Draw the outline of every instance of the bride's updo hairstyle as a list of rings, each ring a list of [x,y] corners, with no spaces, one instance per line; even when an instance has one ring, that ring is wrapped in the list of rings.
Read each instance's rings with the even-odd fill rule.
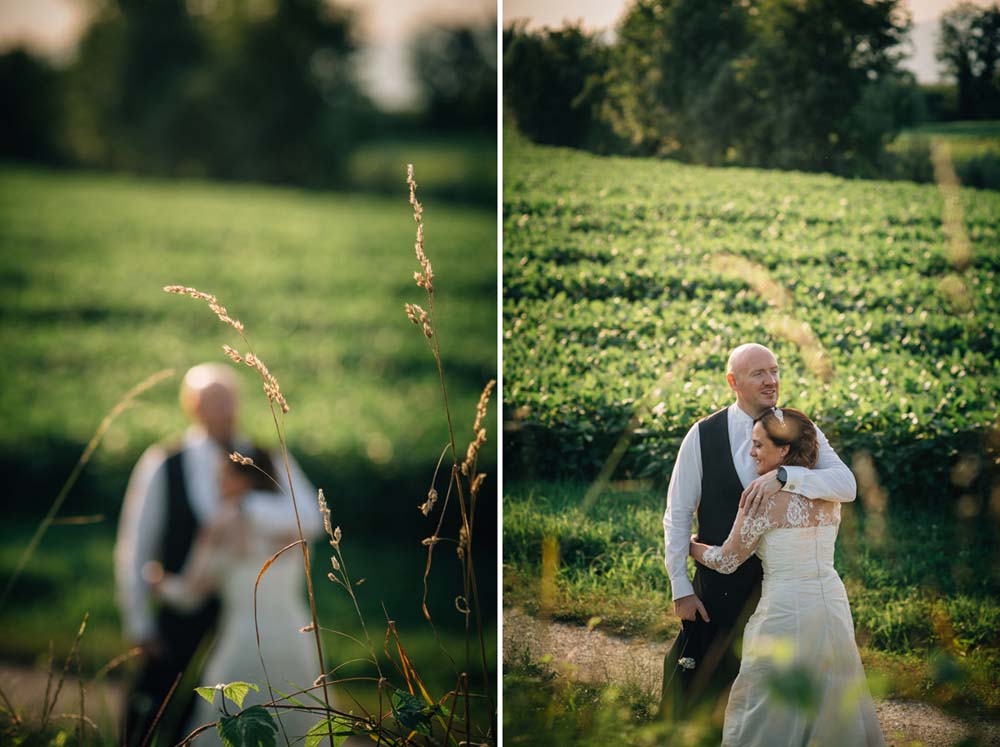
[[[789,451],[782,464],[789,466],[800,466],[811,468],[816,464],[818,457],[818,443],[816,429],[811,420],[801,411],[791,408],[771,408],[754,421],[761,423],[771,441],[778,446],[789,446]]]

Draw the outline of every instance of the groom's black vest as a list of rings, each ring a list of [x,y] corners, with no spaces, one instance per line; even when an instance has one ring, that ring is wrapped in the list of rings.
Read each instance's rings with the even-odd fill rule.
[[[731,574],[721,574],[697,563],[693,583],[694,591],[708,612],[710,621],[684,621],[680,633],[665,658],[661,710],[663,715],[673,719],[689,717],[702,703],[711,709],[716,698],[724,694],[738,672],[739,660],[733,650],[733,643],[741,636],[747,619],[759,601],[762,572],[760,560],[754,555]],[[727,409],[723,409],[697,423],[702,465],[701,497],[697,513],[699,542],[717,546],[724,544],[732,529],[743,488],[733,461],[729,434]],[[679,666],[681,658],[694,661],[694,668]]]
[[[160,559],[164,572],[177,574],[182,571],[194,543],[196,534],[200,526],[192,508],[183,469],[183,448],[170,453],[165,462],[167,491],[166,518],[161,544]],[[163,605],[158,616],[159,633],[166,639],[175,641],[181,649],[195,646],[213,626],[218,616],[219,608],[218,598],[213,595],[199,608],[189,613],[174,611]]]
[[[191,507],[183,472],[182,457],[182,450],[176,450],[168,456],[165,463],[167,492],[166,519],[164,533],[161,546],[161,562],[165,572],[175,574],[180,573],[191,549],[198,527],[198,523]]]
[[[740,497],[744,489],[733,462],[729,434],[727,409],[722,409],[698,423],[702,468],[701,500],[697,512],[699,541],[711,545],[723,545],[729,535],[738,512]],[[760,561],[754,554],[732,574],[722,574],[698,564],[694,578],[695,592],[706,606],[710,617],[715,622],[717,607],[723,625],[731,625],[751,595],[759,589],[762,573]]]

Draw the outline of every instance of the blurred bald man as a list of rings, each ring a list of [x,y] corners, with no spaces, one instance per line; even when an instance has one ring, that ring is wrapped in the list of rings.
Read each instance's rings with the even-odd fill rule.
[[[199,528],[211,522],[220,509],[219,468],[232,450],[248,452],[253,444],[238,436],[239,382],[231,367],[208,362],[190,369],[182,380],[180,404],[191,423],[181,443],[172,448],[154,444],[142,455],[131,476],[122,509],[115,551],[115,575],[125,637],[142,651],[142,663],[126,702],[122,743],[130,747],[142,744],[176,678],[187,669],[198,649],[214,628],[220,612],[220,600],[213,594],[198,608],[187,613],[155,605],[150,583],[163,573],[181,573]],[[295,515],[284,470],[274,476],[284,493],[251,492],[240,507],[247,520],[265,534],[281,535],[296,534]],[[294,460],[290,459],[292,480],[305,538],[315,538],[323,529],[313,487]],[[182,740],[190,704],[189,691],[177,691],[156,727],[160,744],[173,745]],[[285,463],[278,452],[272,455],[274,465]]]
[[[661,709],[661,715],[674,719],[686,718],[703,709],[711,712],[719,698],[725,697],[739,670],[740,658],[733,652],[749,617],[759,602],[762,576],[761,561],[754,555],[733,574],[725,575],[697,564],[693,580],[688,578],[687,565],[693,520],[697,516],[699,542],[723,545],[731,530],[739,507],[746,504],[746,515],[753,516],[765,509],[766,500],[782,489],[810,498],[849,502],[856,497],[856,480],[817,426],[819,449],[816,467],[783,466],[759,477],[750,453],[754,420],[777,405],[780,391],[779,365],[771,349],[756,343],[746,343],[733,349],[728,359],[726,379],[736,401],[693,425],[681,443],[670,480],[664,517],[665,561],[671,584],[675,615],[682,621],[681,631],[665,657]]]

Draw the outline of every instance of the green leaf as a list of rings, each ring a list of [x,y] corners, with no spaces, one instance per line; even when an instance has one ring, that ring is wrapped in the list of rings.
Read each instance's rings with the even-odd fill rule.
[[[259,686],[255,684],[241,681],[236,681],[225,685],[222,690],[224,697],[233,702],[238,708],[242,708],[245,697],[251,689],[259,693]]]
[[[259,705],[255,705],[235,716],[223,716],[218,725],[218,731],[223,742],[228,747],[275,747],[275,740],[277,727],[274,719],[266,709]]]
[[[431,718],[441,710],[438,705],[427,706],[419,697],[397,689],[392,696],[392,706],[393,714],[397,722],[403,727],[427,736],[431,736]]]
[[[194,688],[195,692],[211,704],[214,704],[215,693],[221,688],[218,686],[203,686]]]
[[[344,732],[343,725],[334,717],[321,720],[317,723],[309,730],[305,736],[305,747],[319,747],[325,738],[326,740],[332,732],[333,736],[333,747],[341,747],[349,736],[367,734],[367,732],[350,729]],[[337,731],[338,726],[342,729]]]

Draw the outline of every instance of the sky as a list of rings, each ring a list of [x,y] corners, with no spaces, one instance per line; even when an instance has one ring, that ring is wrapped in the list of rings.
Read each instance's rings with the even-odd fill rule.
[[[425,25],[492,22],[497,16],[497,0],[337,0],[337,5],[355,10],[362,39],[367,46],[359,60],[359,70],[362,80],[379,103],[389,108],[402,108],[412,102],[414,95],[414,82],[408,71],[406,43],[410,35]],[[36,51],[58,58],[71,55],[72,46],[87,23],[88,0],[0,0],[0,50],[24,43]]]
[[[503,24],[519,19],[527,19],[529,28],[551,27],[558,28],[569,22],[580,22],[584,28],[592,31],[608,29],[614,26],[629,0],[503,0]],[[904,5],[911,11],[914,27],[911,38],[915,48],[913,56],[907,63],[907,67],[914,71],[921,82],[935,82],[938,78],[937,64],[934,55],[934,46],[936,38],[936,20],[943,12],[956,4],[957,0],[904,0]],[[976,5],[985,6],[992,4],[996,0],[972,0]]]

